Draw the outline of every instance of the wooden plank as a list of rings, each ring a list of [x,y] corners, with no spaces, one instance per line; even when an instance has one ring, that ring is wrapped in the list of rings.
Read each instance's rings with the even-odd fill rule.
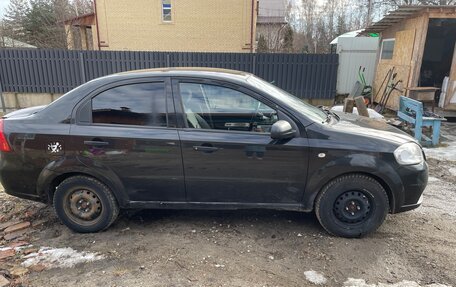
[[[414,47],[415,35],[416,29],[411,29],[409,30],[405,30],[397,32],[395,36],[396,41],[395,42],[393,54],[393,63],[397,65],[410,65],[410,61],[412,60],[413,49]]]
[[[449,76],[448,87],[446,94],[444,105],[444,109],[456,109],[451,107],[450,101],[452,97],[452,96],[456,94],[456,85],[454,84],[456,81],[456,46],[455,44],[453,55],[452,63],[450,72]]]
[[[423,13],[421,17],[420,21],[417,22],[416,29],[416,36],[415,43],[413,47],[413,52],[411,62],[411,70],[407,84],[409,86],[417,86],[419,81],[422,62],[425,46],[426,41],[429,22],[429,13]]]
[[[345,98],[344,102],[344,106],[343,111],[347,113],[352,113],[353,111],[354,103],[355,103],[353,98]]]
[[[359,96],[354,99],[358,112],[358,114],[362,116],[369,117],[369,114],[366,106],[364,102],[364,98],[361,96]]]

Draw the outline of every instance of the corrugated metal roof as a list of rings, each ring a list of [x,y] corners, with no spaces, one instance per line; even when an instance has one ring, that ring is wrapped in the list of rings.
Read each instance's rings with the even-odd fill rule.
[[[431,10],[439,11],[439,10],[448,12],[448,10],[453,10],[456,14],[456,6],[454,5],[445,6],[429,5],[412,5],[408,6],[399,6],[396,10],[391,12],[379,21],[371,25],[365,29],[364,33],[377,33],[382,31],[405,19],[410,18],[426,10]]]

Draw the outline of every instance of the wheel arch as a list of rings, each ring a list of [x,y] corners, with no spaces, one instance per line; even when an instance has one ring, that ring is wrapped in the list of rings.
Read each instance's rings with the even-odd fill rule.
[[[388,196],[389,204],[389,209],[390,213],[394,213],[397,205],[401,198],[398,197],[401,195],[394,191],[399,187],[392,184],[392,180],[388,180],[376,173],[364,170],[355,169],[336,173],[328,173],[332,175],[329,176],[319,180],[319,181],[308,184],[306,191],[304,194],[303,203],[304,209],[307,211],[313,211],[315,208],[315,202],[317,197],[322,191],[327,184],[336,179],[343,176],[354,174],[358,174],[370,177],[377,181],[385,190]]]
[[[52,204],[54,194],[57,187],[61,182],[70,177],[75,176],[87,176],[95,179],[106,185],[113,193],[120,207],[126,207],[130,201],[121,181],[112,171],[104,169],[100,171],[95,168],[92,168],[75,164],[69,164],[64,166],[71,167],[71,168],[43,169],[38,178],[37,185],[37,193],[42,199],[51,204]]]
[[[375,174],[363,171],[349,171],[351,172],[346,172],[332,177],[325,182],[315,194],[312,201],[312,208],[315,209],[315,205],[316,199],[321,192],[322,192],[326,185],[333,181],[334,180],[341,177],[351,175],[357,175],[355,174],[366,176],[371,178],[377,181],[384,189],[387,195],[388,195],[389,207],[390,212],[393,212],[395,207],[395,196],[391,188],[386,182],[386,181],[377,175]]]

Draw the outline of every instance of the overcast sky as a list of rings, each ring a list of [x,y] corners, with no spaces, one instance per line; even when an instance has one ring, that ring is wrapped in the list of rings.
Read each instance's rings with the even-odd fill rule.
[[[9,0],[0,0],[0,18],[3,18],[4,9],[8,6],[9,2]]]

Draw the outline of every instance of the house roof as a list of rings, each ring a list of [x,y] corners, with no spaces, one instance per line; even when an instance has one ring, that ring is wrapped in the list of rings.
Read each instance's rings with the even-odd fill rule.
[[[285,19],[285,17],[279,16],[258,16],[257,19],[257,24],[286,24],[287,22]]]
[[[74,17],[63,21],[63,23],[66,25],[81,26],[90,26],[95,24],[95,13],[90,13],[86,14]]]
[[[414,17],[420,13],[427,11],[433,10],[438,11],[446,11],[444,12],[454,11],[456,14],[456,6],[454,5],[443,6],[431,5],[408,5],[406,6],[400,6],[395,10],[390,12],[379,21],[371,25],[365,29],[364,33],[376,33],[381,32],[398,23],[405,19]]]

